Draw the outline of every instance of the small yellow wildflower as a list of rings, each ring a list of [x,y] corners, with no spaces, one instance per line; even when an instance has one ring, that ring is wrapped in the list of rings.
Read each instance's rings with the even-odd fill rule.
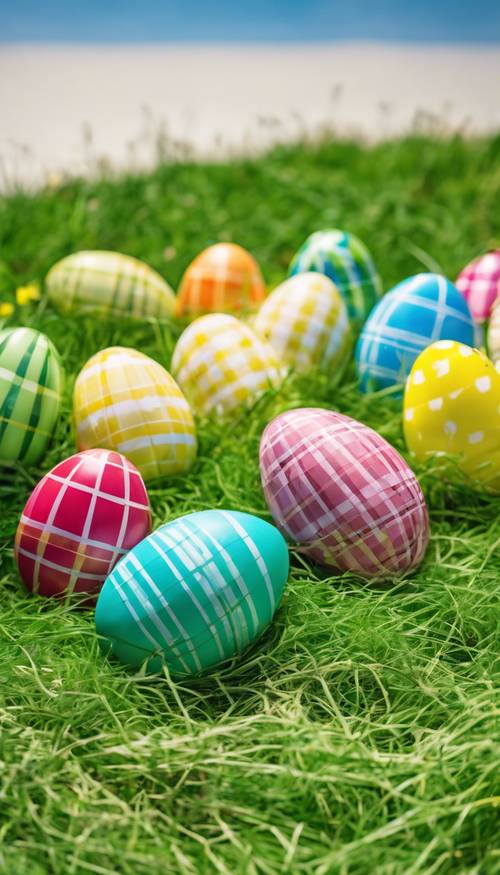
[[[47,188],[53,190],[58,188],[62,185],[63,181],[63,176],[57,172],[53,172],[48,174],[46,180],[46,184]]]
[[[40,299],[40,293],[38,284],[34,282],[24,286],[19,287],[16,291],[16,301],[19,306],[24,306],[33,301],[36,301]]]
[[[14,311],[14,307],[12,303],[8,302],[0,302],[0,318],[6,318],[12,315]]]

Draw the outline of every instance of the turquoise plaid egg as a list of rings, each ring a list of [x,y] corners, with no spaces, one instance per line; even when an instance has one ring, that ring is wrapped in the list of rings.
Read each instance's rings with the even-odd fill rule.
[[[309,236],[292,260],[289,270],[289,275],[312,271],[323,273],[333,281],[344,297],[350,318],[361,325],[382,294],[381,281],[369,251],[359,238],[352,234],[336,229],[327,229],[315,232]]]
[[[289,571],[288,551],[283,537],[275,527],[250,514],[223,510],[207,510],[186,515],[162,526],[132,549],[115,567],[106,580],[98,600],[95,617],[97,633],[103,638],[103,646],[126,665],[138,667],[148,660],[148,671],[159,671],[165,662],[174,677],[196,675],[240,653],[263,632],[270,622],[280,602]]]
[[[474,324],[469,308],[459,291],[443,276],[431,273],[421,273],[403,281],[386,294],[372,311],[360,335],[356,349],[356,364],[362,391],[372,391],[396,385],[403,385],[415,360],[422,350],[438,340],[453,340],[473,346],[475,333]]]

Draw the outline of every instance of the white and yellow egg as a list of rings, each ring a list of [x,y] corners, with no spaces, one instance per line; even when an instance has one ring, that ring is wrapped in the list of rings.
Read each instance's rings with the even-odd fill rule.
[[[337,287],[327,276],[312,271],[294,275],[275,288],[261,306],[253,323],[253,328],[258,335],[271,344],[278,356],[291,368],[299,372],[309,370],[314,367],[330,368],[340,364],[345,358],[350,348],[351,337],[346,305]]]
[[[277,386],[283,377],[283,366],[271,346],[261,339],[246,325],[235,317],[225,314],[210,314],[197,319],[187,327],[178,340],[172,359],[172,372],[196,413],[206,415],[211,413],[226,414],[254,400],[268,389]]]

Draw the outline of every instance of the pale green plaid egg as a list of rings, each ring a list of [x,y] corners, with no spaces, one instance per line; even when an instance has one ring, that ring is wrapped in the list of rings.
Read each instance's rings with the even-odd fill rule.
[[[96,313],[106,316],[123,316],[135,319],[164,318],[173,316],[176,302],[175,294],[165,280],[155,271],[146,264],[133,257],[116,252],[106,251],[81,251],[68,256],[55,264],[47,275],[45,283],[49,298],[56,308],[64,313],[81,312]]]

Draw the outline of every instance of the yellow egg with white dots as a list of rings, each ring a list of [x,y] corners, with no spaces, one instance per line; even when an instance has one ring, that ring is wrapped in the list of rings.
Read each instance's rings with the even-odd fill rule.
[[[453,456],[461,470],[474,482],[491,491],[500,492],[500,376],[493,364],[482,352],[455,341],[441,340],[426,348],[416,359],[406,383],[404,399],[404,434],[409,451],[420,461],[430,457]]]

